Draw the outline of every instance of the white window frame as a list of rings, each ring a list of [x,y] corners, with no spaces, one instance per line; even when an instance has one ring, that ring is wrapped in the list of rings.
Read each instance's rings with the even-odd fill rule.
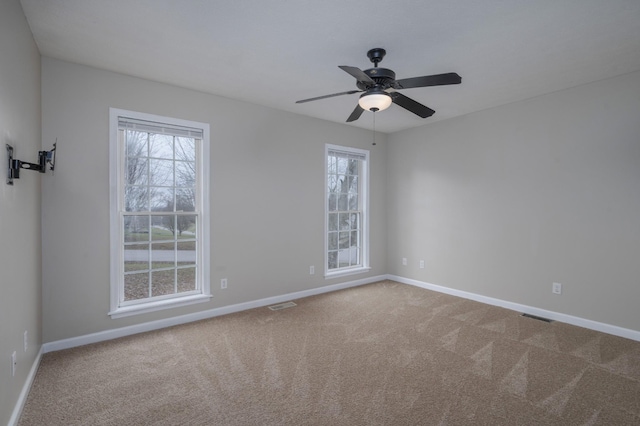
[[[209,246],[209,200],[208,189],[210,162],[209,124],[114,108],[109,109],[109,146],[110,200],[110,308],[109,315],[113,318],[118,318],[209,301],[212,297],[210,289]],[[196,291],[185,295],[175,294],[159,300],[142,300],[135,303],[124,302],[124,232],[121,224],[125,213],[124,204],[124,144],[118,140],[119,122],[120,117],[129,119],[202,130],[202,138],[200,146],[196,148],[196,198],[197,231],[196,266]]]
[[[324,211],[324,275],[326,279],[334,278],[367,272],[372,268],[369,265],[369,162],[370,152],[367,150],[330,144],[326,144],[325,149],[324,162],[325,166],[324,181],[324,200],[325,204]],[[347,154],[351,154],[363,157],[361,170],[359,172],[360,188],[359,193],[361,209],[361,221],[360,228],[362,249],[360,265],[329,270],[329,223],[328,219],[329,215],[329,190],[328,186],[329,174],[328,157],[330,152],[339,152]]]

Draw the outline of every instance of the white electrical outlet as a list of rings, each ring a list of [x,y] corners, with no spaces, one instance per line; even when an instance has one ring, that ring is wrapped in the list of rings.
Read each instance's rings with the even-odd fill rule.
[[[309,273],[310,275],[314,275],[315,273],[315,268],[312,264],[309,268]]]
[[[419,263],[419,267],[420,269],[424,269],[425,267],[425,262],[424,260],[420,260]]]
[[[552,292],[555,294],[562,294],[562,284],[560,283],[556,283],[554,282],[552,286]]]
[[[227,280],[228,279],[224,278],[222,279],[221,280],[221,289],[226,289],[227,287]]]
[[[16,376],[15,375],[17,364],[17,360],[16,351],[14,351],[11,356],[11,367],[12,377]]]
[[[402,258],[402,265],[406,266],[407,264],[407,258]]]
[[[24,331],[23,340],[24,348],[24,352],[27,352],[28,346],[28,331],[26,330]]]

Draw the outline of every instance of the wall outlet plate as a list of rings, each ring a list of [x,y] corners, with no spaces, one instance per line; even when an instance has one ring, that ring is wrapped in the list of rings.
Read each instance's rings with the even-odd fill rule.
[[[221,280],[221,289],[226,289],[227,287],[227,280],[228,279],[224,278],[222,279]]]
[[[555,294],[562,294],[562,284],[560,283],[555,283],[555,281],[552,285],[552,292]]]

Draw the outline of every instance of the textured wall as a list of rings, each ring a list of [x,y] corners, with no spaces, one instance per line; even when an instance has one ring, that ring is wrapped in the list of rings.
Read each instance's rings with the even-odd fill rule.
[[[640,331],[637,302],[640,298],[640,101],[640,73],[634,73],[390,135],[388,142],[388,273],[439,285]],[[559,296],[551,293],[552,282],[563,283],[563,294]],[[424,270],[417,267],[420,258],[426,261]],[[402,266],[401,258],[408,257],[408,266]]]
[[[40,181],[48,177],[32,171],[23,171],[13,186],[6,185],[7,161],[5,143],[14,146],[14,154],[17,159],[30,162],[37,162],[37,154],[41,147],[40,90],[40,57],[18,0],[0,1],[0,171],[0,234],[2,240],[0,250],[0,424],[7,424],[41,345],[41,281],[40,230]],[[11,355],[14,350],[17,355],[17,371],[14,378],[11,374]],[[28,350],[24,352],[23,339],[24,330],[29,333]]]

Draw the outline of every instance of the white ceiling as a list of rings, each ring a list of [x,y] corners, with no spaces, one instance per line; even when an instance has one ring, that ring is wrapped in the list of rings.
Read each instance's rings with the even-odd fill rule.
[[[43,55],[336,122],[344,122],[357,103],[358,93],[296,105],[296,100],[355,89],[355,79],[336,66],[372,67],[365,53],[376,46],[388,50],[381,66],[395,70],[398,79],[454,71],[462,76],[462,85],[407,89],[401,92],[437,111],[431,118],[422,119],[395,105],[376,115],[376,129],[385,132],[397,131],[614,76],[640,70],[640,0],[632,0],[190,0],[20,0],[38,46]],[[373,114],[366,111],[359,120],[348,125],[371,129]]]

